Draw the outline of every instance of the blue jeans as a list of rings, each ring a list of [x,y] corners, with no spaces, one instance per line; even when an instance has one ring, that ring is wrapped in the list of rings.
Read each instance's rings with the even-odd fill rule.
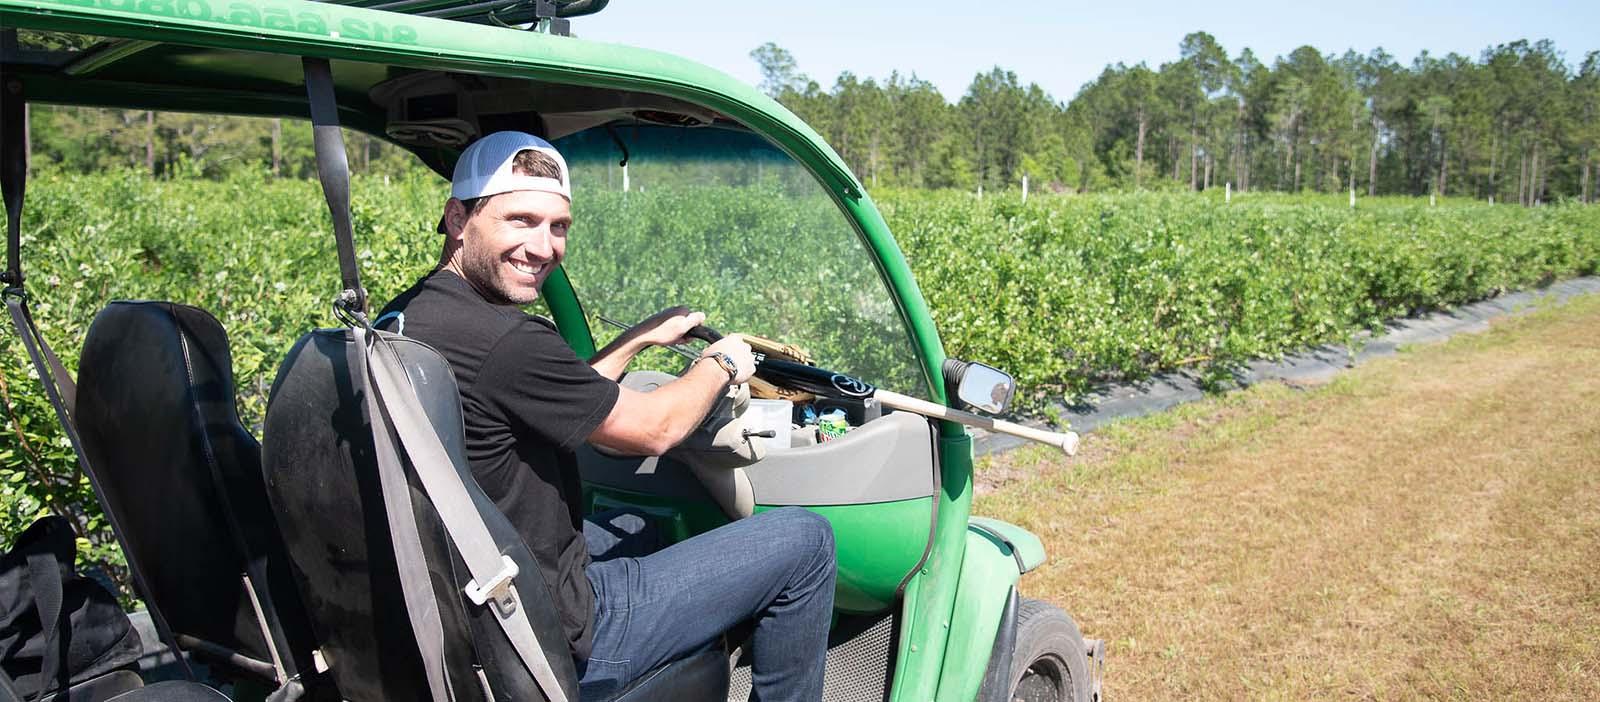
[[[581,696],[590,700],[610,695],[659,665],[705,648],[734,626],[752,619],[756,625],[751,641],[753,687],[750,699],[765,702],[788,700],[813,702],[821,699],[825,655],[835,587],[835,554],[831,525],[823,518],[802,508],[782,508],[739,520],[650,554],[655,538],[646,521],[631,513],[612,513],[584,523],[584,534],[593,561],[586,571],[596,596],[592,654],[587,662],[579,661]]]

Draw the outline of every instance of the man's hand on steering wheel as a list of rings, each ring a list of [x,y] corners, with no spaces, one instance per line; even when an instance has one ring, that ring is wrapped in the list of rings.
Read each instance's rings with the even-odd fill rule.
[[[674,306],[661,311],[640,322],[627,332],[634,340],[652,345],[661,346],[680,344],[688,341],[687,331],[705,322],[705,313],[691,311],[685,306]]]
[[[754,354],[750,346],[740,334],[729,334],[707,347],[701,354],[702,358],[718,353],[726,354],[734,363],[737,368],[737,372],[730,382],[731,386],[748,382],[755,372],[756,364]]]

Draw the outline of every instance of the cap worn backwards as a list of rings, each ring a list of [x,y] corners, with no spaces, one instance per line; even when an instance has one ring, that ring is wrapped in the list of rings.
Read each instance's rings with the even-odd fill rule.
[[[549,142],[533,135],[515,131],[502,131],[487,135],[468,146],[457,162],[453,173],[451,194],[453,198],[465,200],[516,191],[536,191],[552,193],[571,201],[569,172],[564,158]],[[517,153],[525,150],[538,151],[550,157],[558,166],[560,178],[553,178],[523,175],[515,172],[513,166]]]

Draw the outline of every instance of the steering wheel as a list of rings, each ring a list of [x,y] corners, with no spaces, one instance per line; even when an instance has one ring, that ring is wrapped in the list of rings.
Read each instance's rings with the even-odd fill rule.
[[[686,336],[699,339],[708,343],[714,343],[721,340],[724,336],[723,334],[711,327],[704,324],[700,324],[690,329],[686,334]]]

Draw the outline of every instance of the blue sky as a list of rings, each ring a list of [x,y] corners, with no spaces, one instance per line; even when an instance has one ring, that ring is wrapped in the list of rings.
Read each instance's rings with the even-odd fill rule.
[[[1108,64],[1146,62],[1153,67],[1176,58],[1181,37],[1194,30],[1210,31],[1233,57],[1247,46],[1265,63],[1304,44],[1337,54],[1354,47],[1360,54],[1380,46],[1407,64],[1424,48],[1437,56],[1455,52],[1475,57],[1486,47],[1519,39],[1551,39],[1574,67],[1588,51],[1600,50],[1600,0],[1562,0],[1419,2],[1353,0],[1317,3],[1247,0],[1228,2],[1046,2],[1038,0],[896,3],[826,1],[793,2],[614,0],[602,14],[574,19],[574,33],[585,38],[657,49],[699,61],[754,84],[760,76],[748,52],[768,40],[792,52],[802,72],[829,88],[841,70],[881,79],[895,69],[933,82],[949,100],[958,99],[974,75],[997,65],[1015,71],[1023,85],[1034,81],[1058,99],[1066,101]]]

